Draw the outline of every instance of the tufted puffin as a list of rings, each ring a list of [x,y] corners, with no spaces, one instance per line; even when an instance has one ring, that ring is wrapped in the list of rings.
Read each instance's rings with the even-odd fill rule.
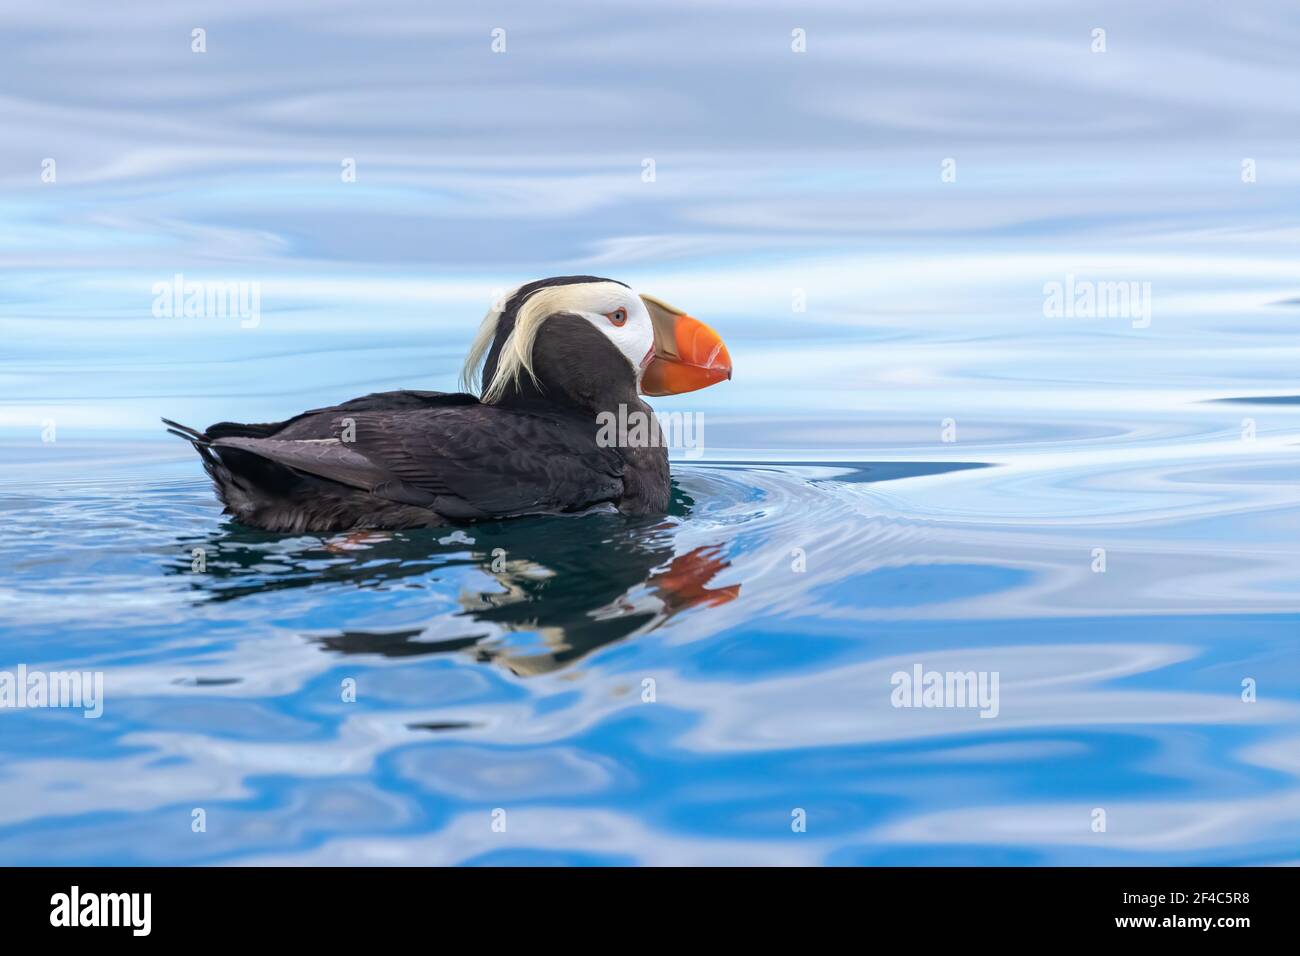
[[[731,377],[731,359],[720,337],[704,323],[650,296],[638,295],[622,282],[589,276],[565,276],[530,282],[510,292],[502,308],[489,311],[470,350],[459,393],[405,390],[377,393],[268,424],[218,423],[201,432],[163,418],[168,430],[194,444],[225,508],[238,522],[265,530],[290,533],[426,527],[527,515],[576,513],[596,509],[640,515],[665,513],[670,496],[667,450],[653,427],[646,442],[644,428],[613,439],[598,424],[604,415],[639,412],[652,422],[653,411],[639,398],[692,391]]]

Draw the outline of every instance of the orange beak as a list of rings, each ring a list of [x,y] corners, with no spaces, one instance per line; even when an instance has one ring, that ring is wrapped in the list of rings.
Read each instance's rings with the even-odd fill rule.
[[[654,347],[646,357],[639,391],[646,396],[659,396],[694,391],[731,378],[732,366],[726,346],[716,332],[707,325],[677,309],[649,296],[641,295],[642,299],[648,309],[654,329]]]

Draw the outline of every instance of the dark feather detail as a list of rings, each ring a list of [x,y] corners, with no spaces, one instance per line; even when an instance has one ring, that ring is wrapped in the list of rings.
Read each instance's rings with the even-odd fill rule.
[[[600,504],[617,505],[624,496],[624,458],[618,449],[597,446],[595,418],[570,408],[497,408],[467,395],[404,391],[376,394],[304,413],[281,423],[257,425],[222,423],[202,432],[168,421],[169,430],[194,444],[228,512],[242,522],[269,530],[297,532],[422,526],[523,515],[582,511]]]

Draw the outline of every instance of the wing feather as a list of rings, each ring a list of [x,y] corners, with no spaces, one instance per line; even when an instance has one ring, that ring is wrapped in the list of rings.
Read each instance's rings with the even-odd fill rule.
[[[446,517],[466,519],[580,510],[621,497],[623,460],[616,450],[598,447],[591,423],[562,413],[523,412],[466,402],[425,402],[402,403],[403,407],[374,410],[344,405],[297,417],[271,437],[222,437],[212,442],[215,449],[226,447],[254,453],[290,468],[359,489],[388,500],[427,507]],[[353,441],[341,441],[346,417]]]

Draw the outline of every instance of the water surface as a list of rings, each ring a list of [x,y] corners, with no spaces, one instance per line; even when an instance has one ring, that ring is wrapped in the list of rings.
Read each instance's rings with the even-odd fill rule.
[[[1300,437],[1296,199],[1297,26],[1279,3],[1249,14],[1208,4],[1094,5],[1082,21],[1054,8],[809,9],[660,6],[640,14],[508,4],[476,12],[239,4],[5,12],[0,166],[0,667],[103,672],[105,713],[0,709],[0,863],[305,863],[1282,864],[1300,860]],[[496,291],[545,274],[608,274],[687,309],[720,329],[736,362],[734,382],[655,404],[704,416],[703,455],[676,455],[672,512],[651,521],[595,515],[388,534],[276,536],[224,519],[192,451],[156,422],[266,421],[383,388],[453,388],[463,353]],[[175,276],[261,284],[260,321],[154,316],[152,287]],[[998,711],[893,707],[893,675],[915,668],[999,675]],[[1045,285],[1068,279],[1150,283],[1149,316],[1045,315]],[[190,53],[190,28],[207,23],[209,52]],[[507,27],[510,52],[491,54],[489,29]],[[1094,24],[1108,28],[1108,52],[1088,50]],[[808,30],[808,53],[790,52],[791,28]]]

